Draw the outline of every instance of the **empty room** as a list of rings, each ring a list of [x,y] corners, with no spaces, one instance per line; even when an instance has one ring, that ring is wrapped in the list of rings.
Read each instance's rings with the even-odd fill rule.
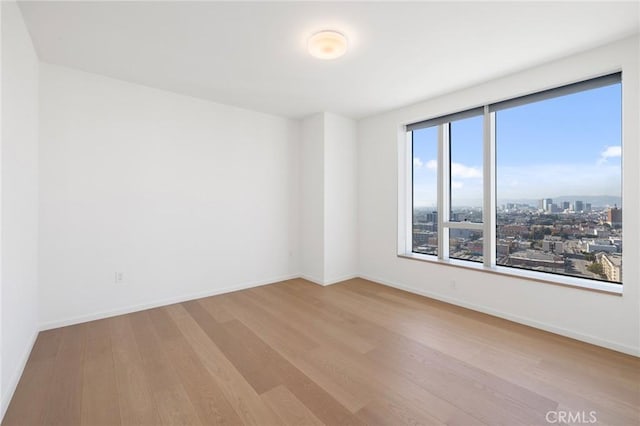
[[[245,1],[1,1],[0,271],[0,423],[7,426],[216,425],[640,425],[640,3],[636,1],[249,2]]]

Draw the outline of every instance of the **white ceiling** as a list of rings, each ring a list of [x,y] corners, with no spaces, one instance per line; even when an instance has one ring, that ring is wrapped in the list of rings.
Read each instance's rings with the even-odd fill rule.
[[[276,3],[266,2],[47,2],[21,2],[20,6],[40,58],[44,61],[227,104],[292,117],[301,117],[320,111],[328,111],[358,118],[422,100],[471,85],[637,33],[639,28],[639,2],[531,2],[468,3],[456,2],[387,3],[375,2],[339,3],[311,2]],[[350,49],[344,57],[333,61],[321,61],[308,56],[305,46],[306,37],[317,31],[329,28],[344,32],[350,40]]]

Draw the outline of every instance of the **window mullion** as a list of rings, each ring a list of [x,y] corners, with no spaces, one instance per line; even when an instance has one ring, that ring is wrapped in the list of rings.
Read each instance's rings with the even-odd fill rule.
[[[441,260],[449,260],[449,229],[444,226],[450,219],[450,150],[449,123],[439,124],[438,141],[438,236],[438,258]]]
[[[495,112],[490,112],[488,106],[485,106],[484,111],[483,141],[484,145],[483,154],[483,259],[484,266],[493,267],[496,265],[496,175],[496,151],[495,128]]]
[[[414,204],[414,181],[413,158],[413,132],[406,132],[405,140],[401,147],[400,157],[403,162],[399,164],[400,170],[405,170],[404,177],[404,184],[408,195],[403,198],[399,198],[399,235],[403,235],[403,244],[399,244],[398,248],[404,253],[411,253],[413,249]]]

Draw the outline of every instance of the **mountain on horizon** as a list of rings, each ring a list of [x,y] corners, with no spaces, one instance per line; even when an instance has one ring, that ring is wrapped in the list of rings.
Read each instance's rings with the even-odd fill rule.
[[[597,196],[563,195],[564,196],[551,197],[547,197],[552,199],[554,204],[558,205],[563,202],[569,202],[572,204],[576,201],[580,201],[591,204],[593,208],[600,207],[612,207],[615,205],[622,207],[622,201],[621,197],[617,196],[601,195]],[[511,199],[506,198],[502,199],[498,199],[498,206],[503,205],[508,203],[525,204],[535,207],[537,206],[540,199]],[[463,199],[457,201],[456,205],[452,208],[461,207],[467,207],[476,208],[482,206],[482,199]],[[434,204],[433,206],[416,206],[416,209],[423,210],[437,210]]]
[[[616,205],[621,208],[622,202],[622,198],[618,196],[602,195],[595,196],[577,195],[561,195],[563,196],[547,197],[552,199],[554,204],[558,204],[564,202],[568,202],[572,203],[576,201],[582,201],[585,203],[589,203],[594,207],[603,207]],[[537,205],[539,199],[498,199],[498,204],[512,203],[529,204],[533,206]]]

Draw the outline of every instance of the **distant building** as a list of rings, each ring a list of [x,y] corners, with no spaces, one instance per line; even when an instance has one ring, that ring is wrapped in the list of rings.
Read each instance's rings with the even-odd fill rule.
[[[431,234],[430,232],[418,231],[414,230],[413,235],[413,244],[414,246],[418,246],[423,245],[427,243],[428,238]]]
[[[553,204],[553,200],[549,198],[542,200],[542,209],[545,211],[550,211],[552,207],[550,206]]]
[[[563,241],[561,237],[553,236],[545,236],[542,245],[543,251],[548,252],[552,252],[558,254],[564,253],[564,246]]]
[[[561,212],[561,211],[560,207],[557,204],[553,203],[549,203],[551,204],[547,204],[547,208],[545,210],[546,212],[551,213],[556,213]]]
[[[497,250],[497,255],[501,256],[505,256],[509,255],[510,251],[510,244],[506,243],[498,242],[496,246]]]
[[[574,211],[577,212],[582,212],[584,209],[584,205],[583,201],[580,201],[578,200],[574,202]]]
[[[437,231],[437,223],[431,222],[427,222],[425,223],[415,223],[413,224],[413,228],[414,232],[421,231],[431,231],[433,232]]]
[[[596,253],[601,252],[614,253],[618,252],[618,248],[616,245],[610,244],[610,242],[606,240],[604,241],[600,241],[596,240],[587,244],[587,253]]]
[[[553,272],[564,272],[564,261],[563,257],[558,255],[545,253],[535,250],[528,250],[524,251],[520,251],[509,255],[509,264],[514,266],[525,267],[528,269],[536,269],[549,270]]]
[[[483,253],[483,243],[482,239],[473,241],[467,243],[466,248],[474,255],[482,255]]]
[[[602,265],[603,271],[609,281],[617,282],[621,282],[621,275],[622,273],[621,268],[622,260],[622,256],[617,254],[606,254],[604,253],[597,257],[599,262]]]
[[[590,203],[585,203],[585,212],[591,212],[592,208],[592,204]]]
[[[617,253],[622,253],[622,238],[610,237],[609,239],[610,243],[616,246],[617,248]]]
[[[622,226],[622,210],[614,206],[614,208],[609,208],[607,211],[607,223],[613,227],[617,227]]]
[[[438,216],[437,211],[434,211],[430,213],[427,213],[425,218],[427,222],[437,223],[438,219]]]
[[[521,250],[527,250],[531,248],[532,244],[530,241],[520,240],[515,242],[516,249]]]
[[[569,210],[570,208],[570,202],[566,201],[562,202],[562,209],[565,210]]]
[[[527,237],[529,234],[529,228],[524,225],[511,224],[507,225],[500,226],[498,232],[505,236],[522,236]]]
[[[477,231],[472,230],[468,229],[458,229],[454,228],[449,230],[449,234],[450,238],[457,238],[468,239],[472,237]]]

